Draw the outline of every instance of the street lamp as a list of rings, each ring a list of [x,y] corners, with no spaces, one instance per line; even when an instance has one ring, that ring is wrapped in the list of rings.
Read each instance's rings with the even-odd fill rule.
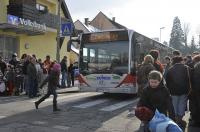
[[[161,30],[165,28],[166,27],[161,27],[160,30],[160,39],[159,39],[162,44],[161,37]]]

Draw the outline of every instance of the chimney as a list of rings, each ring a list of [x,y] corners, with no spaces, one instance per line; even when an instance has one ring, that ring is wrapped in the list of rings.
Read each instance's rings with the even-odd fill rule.
[[[89,18],[85,18],[85,25],[88,26],[89,22]]]
[[[115,17],[112,17],[112,21],[116,22],[115,21]]]

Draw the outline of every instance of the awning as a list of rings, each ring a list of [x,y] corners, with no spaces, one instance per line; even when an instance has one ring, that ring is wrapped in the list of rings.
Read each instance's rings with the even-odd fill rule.
[[[36,29],[24,26],[18,26],[6,23],[0,23],[0,29],[2,29],[2,31],[7,32],[15,32],[17,34],[26,34],[30,36],[41,35],[45,34],[45,31],[43,31]]]

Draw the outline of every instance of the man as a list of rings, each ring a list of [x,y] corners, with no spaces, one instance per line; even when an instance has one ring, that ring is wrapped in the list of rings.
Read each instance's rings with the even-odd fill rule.
[[[31,98],[36,97],[37,93],[37,81],[38,83],[37,78],[37,70],[35,66],[36,62],[35,58],[33,57],[31,57],[30,62],[28,65],[27,70],[28,81],[29,87],[29,98]]]
[[[180,125],[178,126],[185,127],[186,123],[183,119],[182,119],[185,114],[185,109],[187,105],[187,97],[189,90],[190,85],[189,80],[191,73],[191,69],[187,66],[183,64],[183,59],[180,55],[179,57],[174,57],[173,60],[174,64],[168,71],[166,75],[166,82],[167,86],[169,89],[170,93],[172,96],[172,102],[174,107],[176,119],[176,123]]]
[[[46,79],[44,80],[40,87],[41,88],[47,83],[48,83],[48,87],[47,94],[46,94],[41,98],[37,101],[35,103],[35,108],[38,109],[39,104],[49,97],[52,93],[53,97],[54,95],[53,100],[53,109],[54,113],[56,111],[60,111],[60,109],[58,109],[57,104],[57,96],[56,89],[59,83],[59,79],[60,71],[61,69],[60,64],[54,63],[56,64],[53,64],[52,68]]]
[[[61,66],[61,72],[62,76],[61,83],[61,87],[65,88],[66,87],[67,87],[65,82],[67,79],[67,56],[64,56],[60,64]]]
[[[13,65],[14,66],[14,70],[17,65],[18,65],[19,61],[17,59],[17,54],[15,52],[12,56],[12,58],[9,62],[9,64]]]

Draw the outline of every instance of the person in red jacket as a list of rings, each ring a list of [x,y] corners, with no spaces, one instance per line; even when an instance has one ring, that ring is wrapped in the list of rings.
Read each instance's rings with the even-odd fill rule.
[[[39,104],[42,102],[52,94],[54,96],[53,99],[53,111],[59,111],[61,110],[57,108],[57,96],[56,89],[58,85],[59,87],[59,77],[61,69],[61,68],[60,64],[56,63],[52,66],[52,67],[50,71],[50,72],[47,77],[43,82],[40,87],[41,89],[47,82],[48,84],[48,89],[47,94],[42,97],[42,98],[35,102],[35,108],[38,109]]]

